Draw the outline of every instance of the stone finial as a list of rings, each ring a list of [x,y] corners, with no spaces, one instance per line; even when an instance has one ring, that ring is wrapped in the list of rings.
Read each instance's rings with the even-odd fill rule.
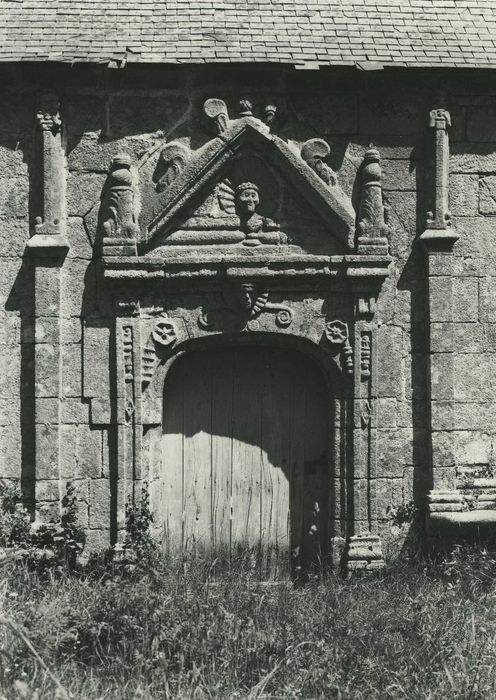
[[[238,113],[240,117],[253,117],[253,107],[251,102],[247,99],[240,99],[238,105]]]
[[[170,184],[171,184],[184,168],[191,154],[190,150],[183,144],[179,142],[171,142],[162,149],[160,156],[160,160],[165,168],[165,172],[157,184],[157,191],[162,191]]]
[[[359,244],[366,239],[372,239],[380,245],[386,237],[387,229],[382,190],[382,173],[380,163],[380,155],[377,149],[371,148],[365,154],[361,174],[361,195],[358,214],[358,224]]]
[[[229,119],[227,107],[224,101],[216,98],[206,100],[204,104],[204,112],[208,119],[212,120],[214,122],[217,132],[221,134],[226,131],[228,125]]]
[[[60,115],[60,105],[58,96],[49,90],[40,94],[37,115],[37,119],[41,129],[46,132],[50,131],[54,134],[58,133],[61,129],[62,121]]]
[[[277,113],[277,106],[270,104],[265,107],[264,112],[264,120],[265,124],[271,128],[275,126],[278,120]]]
[[[106,237],[112,238],[136,240],[140,229],[136,221],[135,208],[134,182],[131,170],[132,161],[130,157],[124,153],[116,156],[113,160],[107,180],[108,194],[108,216],[103,225]]]
[[[303,146],[301,150],[301,157],[327,185],[335,186],[337,183],[336,173],[331,169],[324,160],[330,155],[331,150],[328,144],[322,139],[315,138],[307,141]]]

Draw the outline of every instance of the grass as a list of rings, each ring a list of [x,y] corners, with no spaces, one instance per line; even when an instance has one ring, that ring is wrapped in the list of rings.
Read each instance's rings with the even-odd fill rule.
[[[59,573],[43,578],[19,565],[3,572],[0,593],[5,624],[0,625],[0,683],[5,698],[32,698],[36,687],[40,699],[64,696],[42,664],[46,665],[73,698],[95,699],[162,698],[404,698],[487,698],[496,696],[496,561],[482,549],[458,550],[451,562],[395,566],[374,577],[316,577],[302,588],[286,583],[271,586],[258,583],[243,563],[212,578],[215,562],[196,559],[164,559],[148,571],[139,568],[125,575],[100,571],[78,576]],[[36,652],[38,659],[16,630],[21,630]]]

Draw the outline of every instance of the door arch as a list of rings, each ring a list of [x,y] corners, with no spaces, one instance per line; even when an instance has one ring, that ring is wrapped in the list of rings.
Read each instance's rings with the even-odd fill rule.
[[[163,525],[164,545],[168,551],[193,550],[233,553],[238,548],[249,549],[254,553],[264,576],[280,575],[289,569],[307,568],[321,556],[326,554],[329,486],[329,399],[326,380],[320,368],[304,354],[293,350],[252,345],[189,352],[174,362],[165,380],[160,475],[160,494],[155,523]]]

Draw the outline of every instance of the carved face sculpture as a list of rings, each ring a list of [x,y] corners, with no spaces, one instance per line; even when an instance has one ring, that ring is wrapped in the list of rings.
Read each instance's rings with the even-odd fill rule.
[[[248,311],[252,309],[254,302],[256,298],[256,290],[254,285],[249,283],[244,283],[235,286],[235,293],[237,301],[242,309]]]
[[[250,216],[254,214],[259,203],[259,197],[258,188],[253,183],[242,183],[237,189],[237,202],[240,212],[246,216]]]

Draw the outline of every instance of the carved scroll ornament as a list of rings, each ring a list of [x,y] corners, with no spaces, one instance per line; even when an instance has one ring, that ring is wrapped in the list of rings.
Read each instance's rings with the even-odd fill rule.
[[[331,150],[328,144],[324,140],[317,138],[306,141],[301,150],[301,157],[327,185],[332,186],[337,185],[337,176],[324,160],[329,157]]]

